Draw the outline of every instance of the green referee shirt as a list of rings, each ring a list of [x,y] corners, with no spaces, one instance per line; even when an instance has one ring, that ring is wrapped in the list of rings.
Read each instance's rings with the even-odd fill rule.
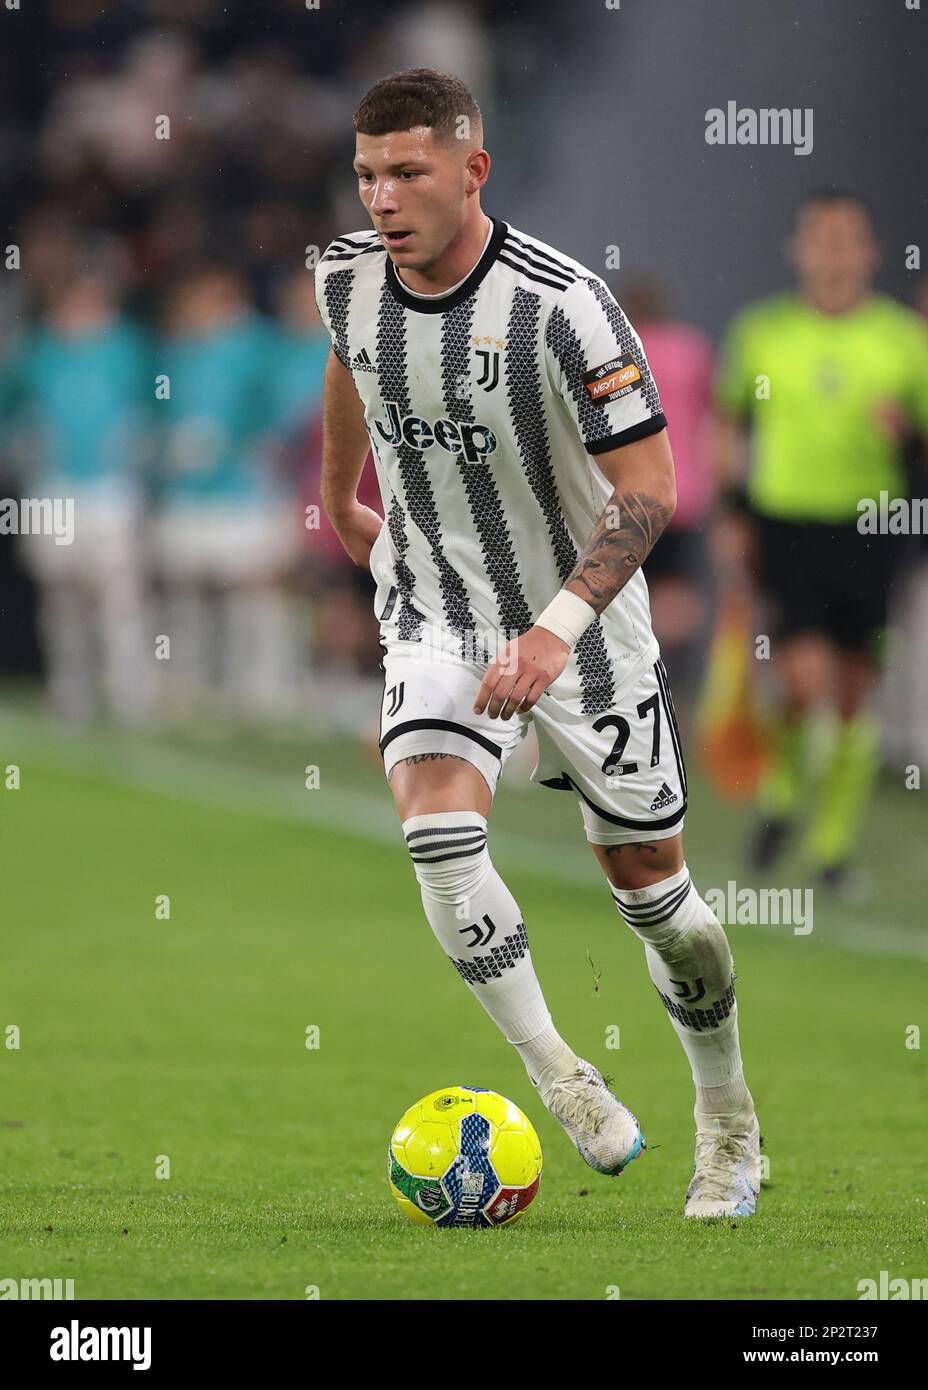
[[[749,306],[734,319],[725,338],[715,390],[717,405],[752,428],[753,452],[747,493],[755,510],[777,518],[830,522],[857,520],[859,500],[888,492],[891,498],[908,495],[898,444],[878,424],[877,407],[886,401],[904,409],[917,429],[928,434],[928,327],[917,314],[888,297],[874,294],[849,314],[831,315],[818,311],[794,293],[783,293]]]

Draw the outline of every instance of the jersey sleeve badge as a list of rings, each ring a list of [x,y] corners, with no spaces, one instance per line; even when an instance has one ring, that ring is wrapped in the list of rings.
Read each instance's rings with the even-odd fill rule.
[[[582,381],[592,401],[600,403],[609,403],[619,400],[633,391],[642,389],[643,384],[641,371],[632,354],[626,352],[583,374]]]

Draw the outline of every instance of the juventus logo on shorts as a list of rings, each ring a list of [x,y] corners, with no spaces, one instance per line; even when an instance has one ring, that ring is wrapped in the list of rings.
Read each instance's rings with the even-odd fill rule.
[[[482,362],[482,373],[476,384],[489,392],[497,386],[499,379],[499,364],[500,354],[498,350],[476,349],[476,355]]]
[[[386,712],[388,718],[396,714],[402,704],[404,695],[404,682],[401,681],[396,685],[390,688],[387,693],[390,700],[390,704]]]

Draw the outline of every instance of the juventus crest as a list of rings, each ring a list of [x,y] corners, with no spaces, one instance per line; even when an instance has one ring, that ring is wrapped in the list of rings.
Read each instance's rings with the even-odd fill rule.
[[[476,384],[489,392],[497,386],[499,379],[499,362],[500,354],[498,350],[477,349],[476,355],[481,364],[482,372]]]
[[[486,335],[473,337],[471,341],[474,346],[480,372],[476,384],[489,393],[498,386],[501,350],[505,348],[505,340]]]

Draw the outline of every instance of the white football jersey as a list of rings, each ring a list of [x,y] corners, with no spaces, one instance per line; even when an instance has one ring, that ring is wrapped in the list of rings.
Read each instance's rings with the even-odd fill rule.
[[[484,667],[509,638],[525,632],[564,584],[613,492],[595,463],[596,454],[655,433],[667,425],[640,340],[603,280],[575,260],[493,216],[490,240],[469,275],[448,294],[422,297],[403,286],[376,230],[364,230],[332,240],[316,268],[316,298],[336,355],[351,372],[363,405],[387,522],[371,552],[376,609],[384,642],[426,643]],[[657,660],[645,578],[639,569],[581,638],[549,694],[576,716],[607,711],[642,663]]]

